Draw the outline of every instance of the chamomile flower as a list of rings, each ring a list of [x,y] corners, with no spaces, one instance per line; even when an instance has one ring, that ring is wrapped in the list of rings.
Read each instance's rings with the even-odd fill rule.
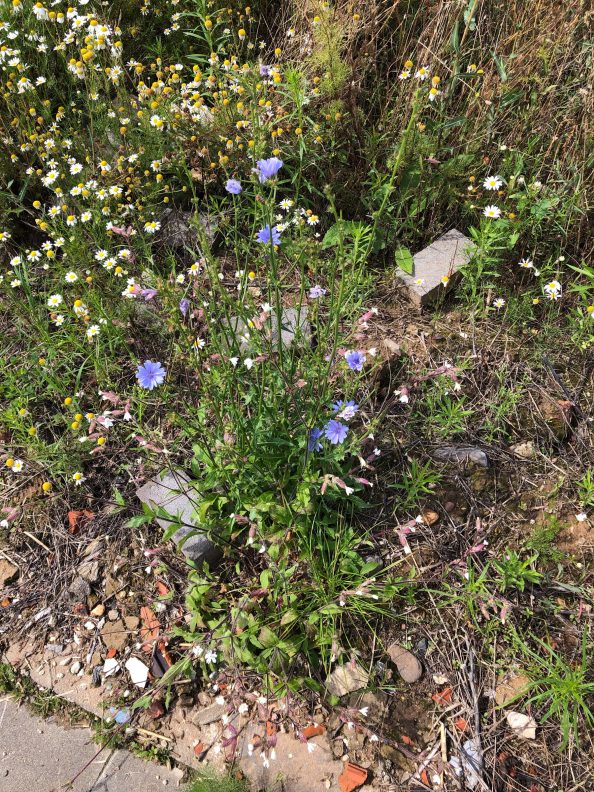
[[[86,479],[86,477],[80,472],[78,471],[73,474],[72,478],[73,482],[74,480],[75,486],[80,486]]]
[[[486,177],[483,183],[483,187],[487,190],[493,191],[495,190],[499,190],[502,185],[502,180],[500,176],[496,175],[492,176]]]
[[[74,283],[78,281],[79,280],[78,276],[75,272],[71,271],[70,271],[66,273],[65,278],[64,278],[67,283]]]
[[[505,303],[504,299],[500,297],[498,297],[493,301],[493,305],[496,309],[500,309],[504,307]]]
[[[562,289],[560,282],[556,280],[552,280],[544,286],[544,291],[548,298],[549,299],[555,301],[561,297]]]
[[[501,209],[495,205],[487,205],[483,211],[483,215],[488,218],[495,219],[500,218],[501,214]]]
[[[61,294],[53,294],[48,298],[47,303],[48,308],[54,308],[59,306],[63,302],[63,298]]]
[[[96,324],[92,324],[94,325],[89,326],[86,331],[86,337],[90,340],[99,335],[100,331],[100,327]]]

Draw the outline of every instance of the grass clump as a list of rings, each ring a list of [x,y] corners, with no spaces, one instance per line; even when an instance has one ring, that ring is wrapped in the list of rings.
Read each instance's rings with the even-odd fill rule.
[[[230,774],[226,776],[206,775],[195,780],[187,787],[187,792],[249,792],[249,786],[246,780],[242,779]]]

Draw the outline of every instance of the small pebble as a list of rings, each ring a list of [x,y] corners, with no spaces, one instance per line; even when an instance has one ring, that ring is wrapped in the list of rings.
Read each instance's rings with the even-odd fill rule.
[[[70,669],[70,673],[74,675],[78,674],[79,672],[82,668],[82,663],[79,661],[77,661],[71,665]]]

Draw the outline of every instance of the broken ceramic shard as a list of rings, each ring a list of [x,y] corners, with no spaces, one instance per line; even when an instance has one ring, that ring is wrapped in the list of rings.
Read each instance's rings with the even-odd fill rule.
[[[456,229],[452,229],[437,239],[430,245],[413,256],[413,273],[409,274],[402,271],[398,271],[398,278],[406,285],[409,297],[414,304],[420,307],[425,306],[433,302],[450,288],[459,277],[459,271],[470,259],[474,245],[470,239]]]
[[[125,662],[125,667],[129,674],[132,683],[142,689],[145,687],[148,679],[149,669],[144,663],[137,658],[132,656]]]
[[[197,496],[187,475],[180,471],[165,471],[165,472],[144,484],[136,493],[139,499],[153,509],[162,509],[174,518],[178,518],[181,526],[173,533],[172,540],[179,545],[182,541],[181,550],[186,558],[198,564],[206,562],[210,564],[217,563],[222,551],[203,533],[190,534],[195,530],[194,514],[197,503]],[[157,516],[156,520],[163,530],[168,529],[175,521]]]

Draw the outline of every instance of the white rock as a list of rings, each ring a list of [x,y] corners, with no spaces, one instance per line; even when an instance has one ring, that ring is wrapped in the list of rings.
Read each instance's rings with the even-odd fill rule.
[[[517,736],[526,739],[534,740],[536,737],[536,729],[537,725],[535,720],[531,717],[519,712],[511,711],[507,713],[507,723]]]
[[[351,663],[346,663],[335,668],[326,681],[326,686],[330,693],[339,697],[355,691],[367,686],[369,678],[367,671],[357,664]]]
[[[120,665],[118,661],[114,658],[109,658],[105,660],[102,672],[105,677],[111,676],[116,673],[120,669]]]
[[[132,683],[143,689],[148,681],[149,668],[141,661],[135,657],[131,657],[125,662],[125,667],[129,672]]]
[[[74,675],[78,674],[79,672],[82,668],[82,664],[80,661],[76,661],[71,665],[70,669],[70,673]]]
[[[517,443],[511,446],[510,445],[510,450],[517,456],[524,459],[533,459],[536,455],[536,447],[532,441],[527,441],[525,442]]]

